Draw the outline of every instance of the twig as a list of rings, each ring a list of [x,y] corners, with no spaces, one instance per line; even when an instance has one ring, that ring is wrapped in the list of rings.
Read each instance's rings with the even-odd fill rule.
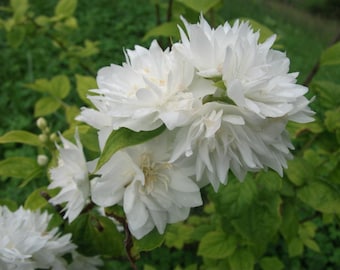
[[[123,225],[125,233],[125,238],[124,242],[125,248],[127,255],[129,261],[132,268],[132,269],[137,270],[138,270],[135,257],[131,254],[131,250],[133,246],[132,234],[131,233],[129,229],[128,224],[125,218],[117,215],[113,213],[108,213],[106,210],[105,213],[108,216],[112,217],[117,220],[117,221]]]

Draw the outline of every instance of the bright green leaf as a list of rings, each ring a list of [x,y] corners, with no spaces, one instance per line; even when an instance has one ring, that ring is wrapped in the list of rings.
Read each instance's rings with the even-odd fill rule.
[[[322,66],[325,65],[339,65],[340,63],[340,42],[337,43],[326,50],[322,53],[320,63]]]
[[[34,172],[41,169],[38,165],[35,159],[30,158],[26,157],[10,157],[6,159],[1,161],[0,162],[0,175],[6,177],[12,177],[17,178],[24,179],[28,177]]]
[[[37,146],[41,145],[41,142],[39,140],[37,135],[30,132],[25,131],[21,130],[14,130],[7,132],[7,133],[0,137],[0,144],[5,143],[21,143],[30,145]]]
[[[10,3],[10,5],[13,10],[14,14],[14,18],[16,21],[20,21],[24,16],[26,12],[28,9],[29,5],[28,0],[11,0]]]
[[[97,164],[97,171],[101,167],[111,158],[114,153],[124,147],[130,146],[142,143],[155,137],[161,134],[165,129],[164,125],[152,131],[145,131],[135,132],[129,129],[125,128],[121,128],[118,130],[112,132],[107,140],[102,153]]]
[[[53,77],[50,82],[51,85],[50,92],[52,95],[60,99],[66,98],[70,91],[70,83],[68,77],[64,75],[60,75]]]
[[[46,79],[36,79],[34,83],[26,84],[24,85],[28,88],[36,91],[41,93],[45,93],[50,91],[51,86],[50,81],[49,81]]]
[[[188,224],[179,223],[175,223],[177,224],[172,224],[168,226],[165,236],[165,242],[166,246],[170,247],[174,247],[178,249],[182,249],[185,243],[187,243],[191,240],[191,236],[193,231],[193,227],[186,225]]]
[[[261,259],[260,264],[261,268],[264,270],[279,270],[284,269],[284,264],[280,261],[278,257],[265,257]]]
[[[76,74],[76,88],[80,99],[88,105],[92,106],[92,105],[91,101],[86,97],[89,95],[91,95],[91,92],[89,90],[98,88],[97,87],[97,84],[95,78],[88,76],[84,76]]]
[[[63,136],[69,140],[74,141],[75,130],[77,129],[83,146],[89,150],[95,152],[99,152],[98,137],[97,130],[87,125],[81,125],[74,127],[74,126],[67,130],[63,132]]]
[[[98,255],[107,255],[113,257],[118,257],[122,255],[123,251],[123,234],[118,231],[116,226],[109,218],[102,216],[96,216],[90,213],[81,215],[75,220],[67,227],[66,226],[66,231],[72,233],[72,241],[78,246],[80,251],[84,254],[89,256]]]
[[[288,161],[288,169],[286,169],[285,173],[287,174],[288,178],[291,182],[297,186],[300,186],[314,178],[313,168],[303,159],[298,157],[293,160]]]
[[[53,113],[59,109],[61,105],[60,101],[52,97],[42,97],[35,103],[34,110],[34,116],[36,117],[48,115]]]
[[[59,0],[59,1],[55,8],[55,14],[56,16],[65,17],[71,17],[75,11],[77,6],[77,0]]]
[[[217,259],[221,259],[226,258],[234,253],[238,243],[236,237],[232,235],[227,236],[224,232],[220,231],[214,231],[206,234],[202,239],[199,244],[198,251],[198,255],[202,256],[206,258]]]
[[[331,110],[326,112],[325,115],[325,124],[328,130],[331,132],[335,131],[335,130],[340,128],[340,107],[336,108],[338,109]]]
[[[9,30],[6,34],[8,44],[12,47],[15,48],[19,47],[22,43],[26,34],[26,32],[24,28],[19,26],[15,26],[17,27],[13,27],[10,31]]]
[[[241,250],[236,250],[233,254],[229,259],[230,266],[232,270],[252,270],[254,267],[255,262],[254,255],[249,251],[245,249],[239,249]]]
[[[320,253],[320,248],[318,244],[312,239],[304,239],[303,242],[303,244],[312,250],[316,252]]]
[[[33,210],[43,209],[49,206],[50,206],[50,204],[47,199],[54,196],[58,193],[58,189],[56,189],[50,190],[45,187],[43,187],[33,191],[27,198],[24,204],[24,208],[29,209],[35,211]]]
[[[70,106],[65,107],[65,113],[67,122],[71,125],[75,123],[80,123],[74,119],[74,118],[80,114],[80,110],[79,110],[78,106],[74,105]]]
[[[221,0],[176,0],[176,2],[181,3],[187,7],[199,13],[201,13],[199,12],[205,13],[214,7],[215,7],[220,4]]]
[[[299,238],[293,238],[288,244],[288,253],[290,257],[301,256],[303,253],[304,249],[302,240]]]
[[[305,186],[301,187],[297,192],[297,195],[299,199],[316,210],[320,211],[324,213],[340,213],[340,192],[335,188],[324,182],[320,181],[314,181]]]
[[[159,234],[157,230],[155,229],[153,230],[142,238],[143,239],[135,240],[134,242],[138,251],[140,252],[143,251],[150,251],[158,247],[163,243],[165,239],[165,235],[163,234]]]
[[[0,199],[0,205],[2,206],[6,206],[10,211],[14,211],[18,209],[18,207],[17,202],[16,202],[12,200],[3,198],[4,199]]]
[[[143,40],[147,40],[148,38],[155,37],[163,36],[166,37],[171,37],[177,40],[180,38],[179,32],[177,27],[178,23],[176,22],[167,22],[153,28],[147,32],[143,38]]]

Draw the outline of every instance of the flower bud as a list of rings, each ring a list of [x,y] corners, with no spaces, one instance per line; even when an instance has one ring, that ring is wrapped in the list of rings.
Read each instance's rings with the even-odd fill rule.
[[[48,136],[45,134],[40,134],[38,137],[40,141],[40,142],[45,143],[48,141]]]
[[[57,137],[56,133],[52,133],[50,136],[50,141],[54,142],[57,141],[58,137]]]
[[[41,117],[37,119],[36,123],[37,127],[41,129],[42,130],[46,128],[47,127],[47,123],[45,118]]]
[[[41,154],[37,156],[37,162],[39,166],[45,166],[48,162],[48,157],[45,155]]]
[[[43,130],[43,133],[47,134],[50,133],[50,128],[49,127],[45,127]]]

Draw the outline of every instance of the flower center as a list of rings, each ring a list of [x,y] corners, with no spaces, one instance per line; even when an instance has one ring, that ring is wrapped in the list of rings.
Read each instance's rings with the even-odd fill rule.
[[[159,181],[163,184],[165,189],[168,190],[168,184],[170,180],[168,176],[166,174],[162,173],[162,170],[170,168],[168,163],[155,163],[151,161],[151,159],[150,154],[144,153],[141,157],[140,168],[141,168],[144,175],[145,181],[141,191],[147,193],[145,194],[150,194],[155,188],[156,183]]]

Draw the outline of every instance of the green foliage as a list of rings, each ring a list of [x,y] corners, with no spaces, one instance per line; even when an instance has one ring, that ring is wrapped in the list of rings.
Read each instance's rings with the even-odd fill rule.
[[[322,65],[340,65],[340,42],[337,43],[326,50],[322,53],[320,63]]]

